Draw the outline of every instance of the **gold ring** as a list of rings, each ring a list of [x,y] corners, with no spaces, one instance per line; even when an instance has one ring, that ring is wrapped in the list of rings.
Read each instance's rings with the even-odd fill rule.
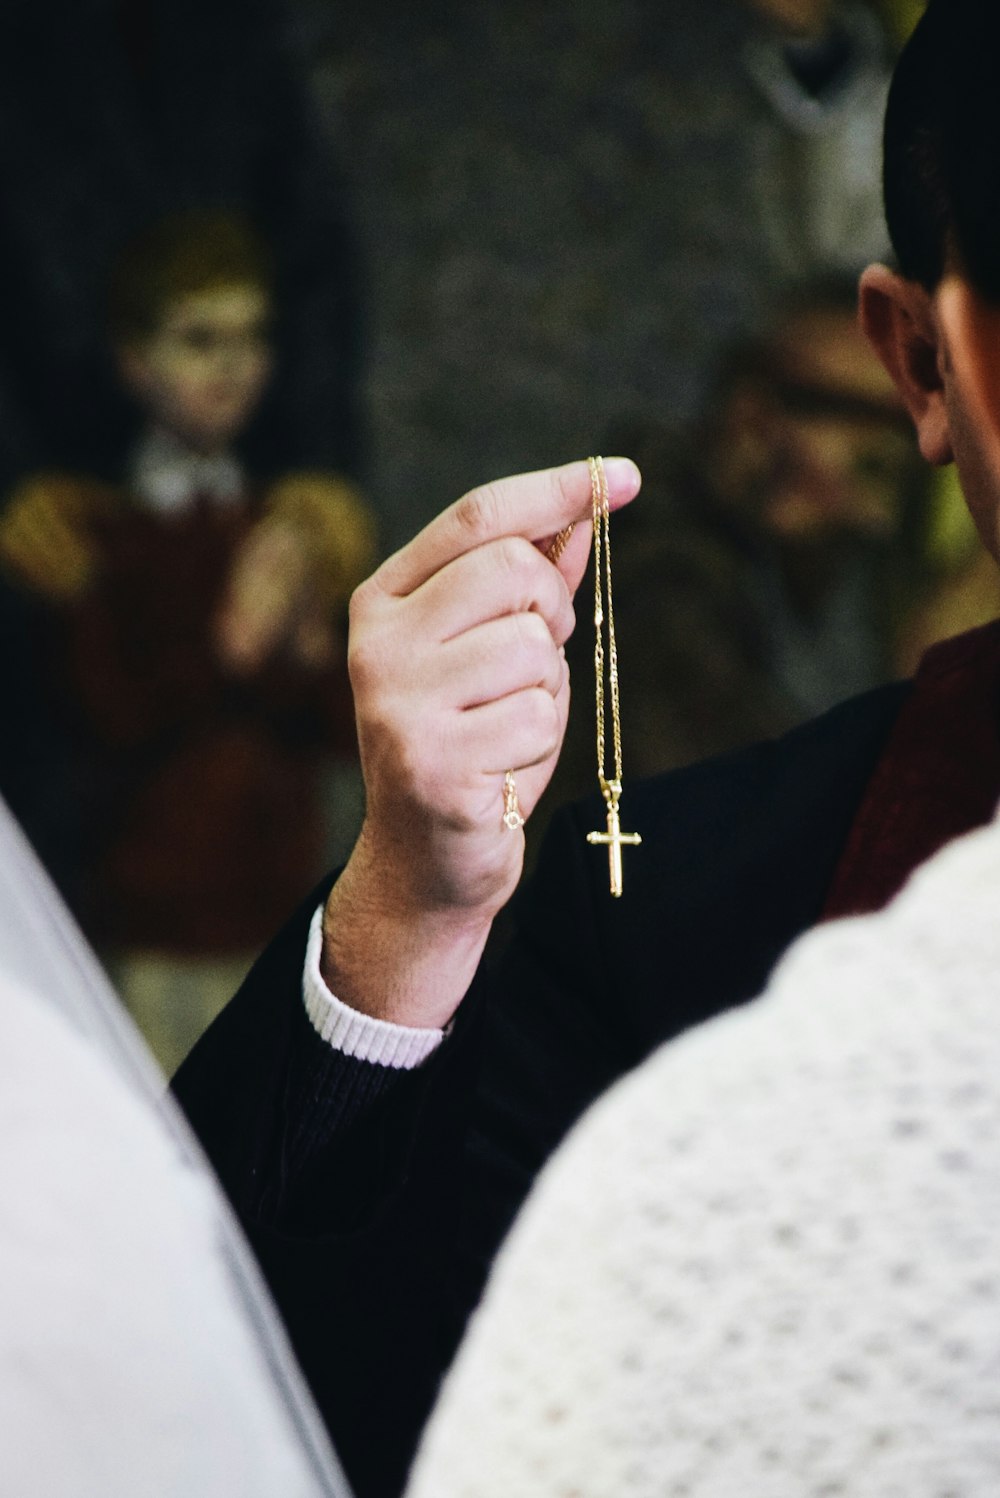
[[[518,831],[524,824],[524,818],[520,811],[517,794],[516,782],[512,769],[505,772],[504,783],[504,803],[503,824],[509,831]]]

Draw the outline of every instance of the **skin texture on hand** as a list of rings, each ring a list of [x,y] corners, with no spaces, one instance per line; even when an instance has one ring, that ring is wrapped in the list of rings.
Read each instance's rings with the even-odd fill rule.
[[[450,1019],[470,982],[492,922],[517,885],[524,855],[524,835],[502,825],[504,772],[515,769],[521,812],[529,817],[551,775],[563,740],[569,704],[569,677],[562,648],[574,625],[572,598],[586,568],[590,544],[591,484],[586,462],[507,479],[471,492],[444,512],[361,586],[352,598],[349,660],[368,808],[359,841],[327,904],[322,971],[339,999],[373,1016],[407,1025],[442,1026]],[[638,493],[639,473],[627,459],[606,461],[610,505],[617,509]],[[553,537],[572,521],[581,521],[555,564],[544,554]]]

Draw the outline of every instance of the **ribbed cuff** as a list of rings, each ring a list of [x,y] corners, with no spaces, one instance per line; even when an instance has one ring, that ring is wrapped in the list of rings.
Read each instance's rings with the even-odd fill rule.
[[[310,928],[303,979],[303,1001],[311,1024],[322,1039],[345,1056],[399,1070],[409,1070],[418,1066],[437,1050],[445,1037],[445,1031],[434,1028],[410,1028],[368,1016],[343,1003],[330,990],[323,979],[320,968],[323,909],[321,905],[314,915]]]

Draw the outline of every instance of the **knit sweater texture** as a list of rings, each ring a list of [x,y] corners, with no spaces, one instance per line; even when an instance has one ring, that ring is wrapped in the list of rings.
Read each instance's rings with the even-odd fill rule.
[[[596,1105],[546,1169],[501,1256],[418,1457],[410,1497],[629,1498],[970,1498],[1000,1490],[1000,1282],[995,1263],[1000,1220],[1000,926],[1000,826],[961,839],[934,859],[882,915],[834,922],[802,939],[782,963],[764,999],[716,1020],[660,1051]]]

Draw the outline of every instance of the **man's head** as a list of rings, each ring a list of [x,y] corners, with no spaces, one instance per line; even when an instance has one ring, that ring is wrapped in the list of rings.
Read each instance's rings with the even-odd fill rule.
[[[241,431],[256,405],[270,370],[269,324],[271,308],[271,275],[268,257],[251,229],[237,218],[218,214],[189,214],[162,221],[127,248],[112,282],[111,332],[124,381],[153,419],[195,450],[212,453],[223,448]]]
[[[886,114],[884,172],[886,217],[899,268],[869,267],[861,281],[861,314],[865,330],[901,393],[915,423],[923,456],[934,465],[956,460],[966,497],[984,543],[995,556],[1000,555],[1000,222],[1000,95],[995,78],[1000,49],[1000,8],[995,0],[932,0],[897,63]]]

